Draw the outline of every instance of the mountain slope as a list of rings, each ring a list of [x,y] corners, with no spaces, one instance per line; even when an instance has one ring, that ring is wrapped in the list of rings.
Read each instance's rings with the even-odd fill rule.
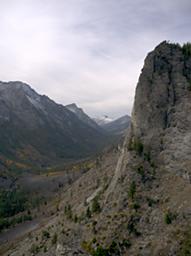
[[[12,82],[6,83],[0,82],[0,156],[17,161],[21,161],[36,164],[46,164],[57,163],[63,160],[81,158],[89,155],[101,149],[104,144],[106,139],[102,133],[83,122],[74,114],[62,105],[57,104],[46,96],[42,96],[38,94],[27,85],[20,82]]]
[[[119,135],[125,133],[125,132],[129,126],[130,124],[131,119],[130,116],[126,115],[124,116],[123,116],[115,120],[101,126],[105,129],[105,130],[113,134],[117,134]]]
[[[100,126],[98,126],[96,122],[92,119],[84,112],[82,108],[80,108],[74,103],[72,104],[66,105],[65,107],[76,115],[80,120],[88,125],[93,128],[100,131],[104,132],[105,131],[101,129]]]

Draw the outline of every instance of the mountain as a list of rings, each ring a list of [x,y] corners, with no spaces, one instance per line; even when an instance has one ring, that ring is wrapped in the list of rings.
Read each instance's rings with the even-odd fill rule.
[[[95,165],[75,182],[62,195],[59,210],[55,211],[54,217],[40,228],[35,230],[32,234],[21,241],[17,241],[5,255],[33,255],[38,253],[45,256],[54,255],[85,255],[124,256],[128,255],[157,256],[180,256],[191,255],[191,171],[190,167],[191,161],[190,149],[191,139],[191,44],[186,44],[182,46],[164,41],[155,48],[146,58],[137,86],[131,124],[123,143],[115,148],[98,157]]]
[[[115,120],[108,123],[102,125],[102,129],[103,128],[110,133],[118,135],[123,134],[124,134],[128,127],[129,127],[131,119],[130,116],[126,115],[124,116],[123,116]]]
[[[88,116],[83,110],[83,109],[78,107],[75,103],[71,103],[73,104],[66,105],[65,107],[72,112],[83,122],[87,124],[93,128],[103,133],[106,132],[110,134],[119,135],[123,134],[128,127],[129,127],[131,118],[127,115],[126,115],[114,120],[110,118],[107,116],[105,116],[101,118],[97,118],[93,119]]]
[[[114,120],[106,115],[105,116],[96,118],[94,118],[94,121],[100,126],[102,126],[113,121]]]
[[[0,159],[5,162],[5,159],[21,162],[34,165],[46,165],[55,163],[57,164],[63,160],[84,158],[92,154],[103,148],[107,139],[103,133],[79,119],[76,115],[63,106],[56,103],[44,95],[40,95],[33,90],[30,86],[21,82],[0,82]]]
[[[74,103],[70,104],[65,106],[65,107],[76,115],[81,121],[85,123],[91,127],[95,129],[103,132],[104,134],[104,130],[99,127],[101,126],[97,126],[99,125],[85,113],[82,108],[80,108]]]

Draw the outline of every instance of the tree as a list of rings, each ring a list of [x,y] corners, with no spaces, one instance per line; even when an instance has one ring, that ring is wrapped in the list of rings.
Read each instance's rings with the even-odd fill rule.
[[[93,199],[92,206],[92,212],[95,213],[100,213],[101,212],[101,208],[98,200],[98,197],[96,197]]]
[[[136,192],[136,185],[134,180],[130,185],[129,192],[128,193],[129,197],[133,200],[134,198],[134,196]]]
[[[91,211],[89,207],[88,206],[86,213],[87,218],[91,218]]]

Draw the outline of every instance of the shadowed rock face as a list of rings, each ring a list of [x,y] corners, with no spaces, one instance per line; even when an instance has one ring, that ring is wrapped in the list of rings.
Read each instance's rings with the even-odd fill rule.
[[[13,160],[22,161],[35,164],[46,164],[57,163],[62,160],[82,158],[92,154],[101,149],[105,142],[105,135],[80,120],[77,116],[62,105],[57,104],[46,96],[42,96],[38,94],[27,85],[20,82],[12,82],[6,83],[0,82],[0,155],[9,158]]]
[[[175,170],[179,171],[180,165],[184,166],[183,172],[187,172],[186,163],[189,157],[191,137],[191,117],[190,113],[191,107],[191,94],[190,90],[191,76],[191,56],[185,54],[183,48],[178,45],[163,42],[152,52],[148,54],[137,86],[133,113],[132,118],[132,135],[138,138],[141,138],[142,142],[154,155],[158,155],[160,160],[163,160],[167,168],[174,162],[173,167]]]

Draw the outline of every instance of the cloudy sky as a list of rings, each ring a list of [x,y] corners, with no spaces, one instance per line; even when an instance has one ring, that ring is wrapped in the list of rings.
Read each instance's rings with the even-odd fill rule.
[[[185,0],[70,0],[0,0],[0,81],[20,80],[28,83],[41,94],[45,94],[60,103],[67,104],[74,102],[84,108],[86,112],[92,116],[98,116],[106,114],[112,117],[117,117],[131,112],[137,80],[146,54],[162,41],[167,40],[174,42],[184,42],[191,41],[191,0]]]

